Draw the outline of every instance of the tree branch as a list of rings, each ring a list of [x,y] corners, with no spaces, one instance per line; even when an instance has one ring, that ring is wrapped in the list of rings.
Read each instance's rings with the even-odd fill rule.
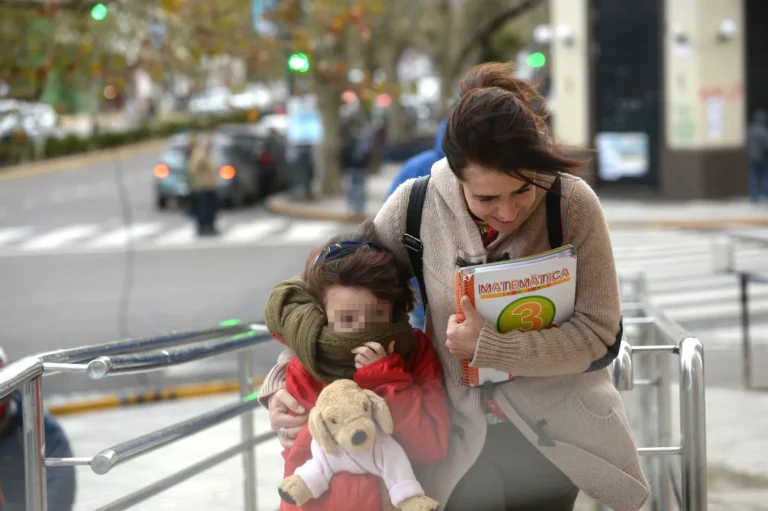
[[[486,24],[482,25],[475,31],[474,35],[467,40],[452,68],[451,76],[457,76],[460,72],[464,62],[476,45],[487,40],[497,31],[509,21],[542,4],[544,0],[524,0],[514,7],[500,13]]]

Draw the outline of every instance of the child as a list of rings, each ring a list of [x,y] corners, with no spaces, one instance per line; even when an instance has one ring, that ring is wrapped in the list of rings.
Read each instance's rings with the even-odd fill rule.
[[[302,277],[288,280],[274,287],[268,299],[265,312],[267,326],[276,338],[290,347],[296,355],[286,368],[286,389],[307,410],[311,409],[324,386],[339,378],[352,379],[363,388],[372,390],[384,398],[391,411],[394,425],[393,435],[408,455],[417,474],[419,467],[442,459],[446,454],[451,425],[441,365],[431,341],[420,331],[412,328],[407,317],[415,302],[409,283],[412,273],[408,263],[397,260],[393,254],[373,240],[373,225],[366,221],[355,235],[336,238],[327,245],[312,252]],[[341,473],[335,475],[326,494],[303,505],[302,510],[325,511],[380,510],[392,507],[386,492],[381,491],[379,477]],[[311,458],[309,430],[305,425],[290,450],[282,452],[285,462],[284,476],[292,475],[295,469]],[[281,511],[296,510],[295,506],[282,502]]]

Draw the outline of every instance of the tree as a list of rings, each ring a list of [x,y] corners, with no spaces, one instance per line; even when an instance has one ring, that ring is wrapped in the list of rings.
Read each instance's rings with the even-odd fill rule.
[[[313,92],[317,95],[319,112],[323,122],[323,140],[320,146],[319,167],[321,194],[335,194],[341,192],[341,170],[340,166],[342,93],[350,86],[348,77],[350,69],[363,67],[369,56],[376,23],[383,16],[387,0],[350,1],[346,0],[318,0],[302,3],[297,0],[284,0],[270,17],[281,27],[281,36],[276,39],[282,49],[283,58],[294,51],[306,54],[310,63],[308,70],[297,77],[297,87],[302,91]],[[372,101],[374,92],[371,69],[364,72],[362,81],[355,88],[363,104]]]
[[[453,94],[456,79],[467,69],[479,61],[483,52],[492,46],[491,38],[510,21],[542,5],[545,0],[438,0],[429,6],[421,24],[422,30],[416,34],[418,46],[424,49],[432,59],[439,75],[441,84],[440,105],[441,113],[447,111],[449,99]]]
[[[92,99],[98,98],[107,83],[121,90],[126,88],[132,71],[142,68],[147,70],[157,82],[163,85],[177,72],[204,80],[207,62],[218,56],[247,59],[252,56],[257,38],[252,30],[250,16],[244,16],[250,9],[250,0],[220,0],[214,3],[203,0],[121,0],[105,2],[107,15],[96,19],[90,15],[96,0],[75,0],[61,4],[16,0],[15,4],[0,2],[0,80],[11,85],[11,97],[31,101],[39,101],[53,76],[57,82],[80,88],[88,86],[92,89],[89,95]]]
[[[397,143],[404,141],[407,136],[407,115],[401,98],[402,90],[398,73],[398,67],[405,50],[412,45],[414,33],[418,32],[422,13],[428,2],[421,0],[391,0],[385,4],[385,9],[375,22],[371,38],[368,43],[368,50],[366,66],[370,74],[378,69],[382,70],[387,81],[386,92],[393,98],[388,110],[388,142]]]

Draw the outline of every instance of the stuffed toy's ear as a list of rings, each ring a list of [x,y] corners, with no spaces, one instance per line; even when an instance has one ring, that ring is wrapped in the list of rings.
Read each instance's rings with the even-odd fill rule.
[[[368,398],[372,408],[373,417],[381,430],[388,434],[392,434],[393,430],[393,421],[388,407],[385,400],[372,391],[365,389],[364,392]]]
[[[308,420],[310,434],[314,440],[318,443],[322,450],[331,455],[335,455],[337,448],[336,443],[330,432],[327,428],[321,415],[319,407],[315,406],[310,412]]]

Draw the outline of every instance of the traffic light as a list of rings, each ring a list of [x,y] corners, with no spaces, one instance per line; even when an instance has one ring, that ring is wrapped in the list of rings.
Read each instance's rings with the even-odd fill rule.
[[[95,21],[100,21],[106,18],[108,12],[108,8],[102,3],[97,3],[91,10],[91,16]]]
[[[527,63],[529,67],[534,68],[538,68],[543,67],[546,63],[546,59],[545,55],[541,52],[534,52],[527,57]]]
[[[308,71],[310,66],[308,57],[302,53],[295,53],[289,57],[288,62],[288,66],[291,70],[303,73]]]

